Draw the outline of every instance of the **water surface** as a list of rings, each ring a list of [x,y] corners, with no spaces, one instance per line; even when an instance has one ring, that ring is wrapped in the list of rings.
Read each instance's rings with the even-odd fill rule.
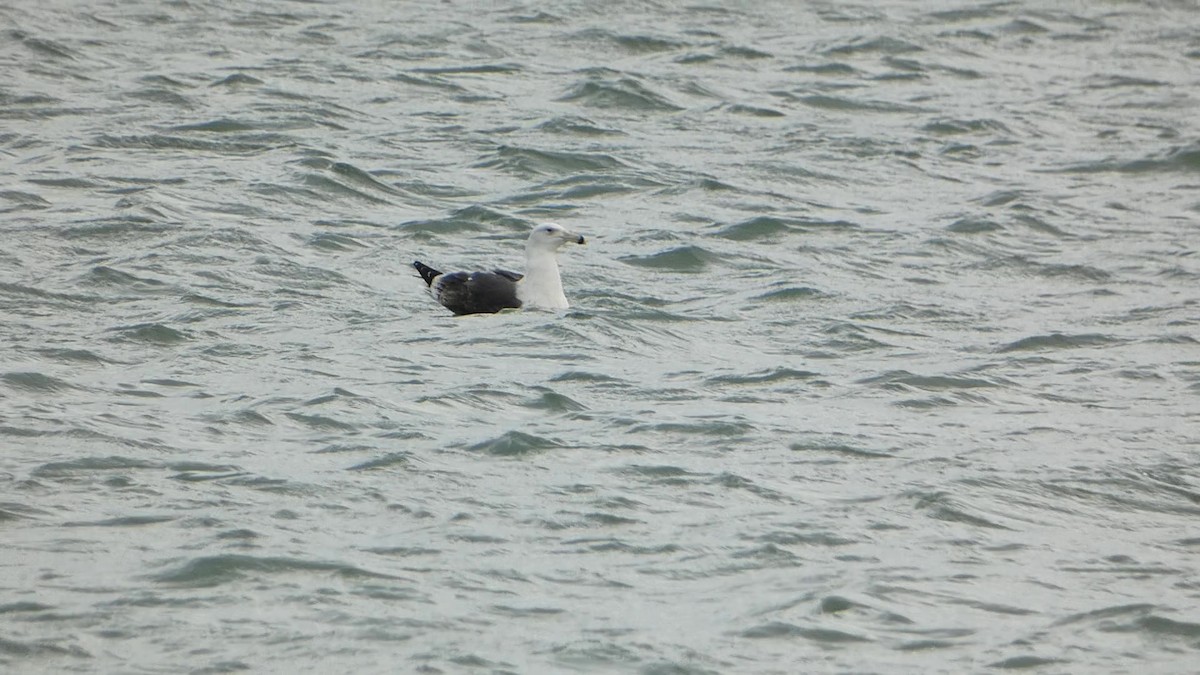
[[[81,3],[50,1],[0,5],[0,529],[0,665],[13,672],[748,673],[1191,672],[1200,644],[1198,521],[1200,210],[1200,15],[1194,2],[570,3]],[[569,310],[453,318],[423,292],[412,258],[446,269],[520,265],[524,232],[551,219],[589,237],[562,257]]]

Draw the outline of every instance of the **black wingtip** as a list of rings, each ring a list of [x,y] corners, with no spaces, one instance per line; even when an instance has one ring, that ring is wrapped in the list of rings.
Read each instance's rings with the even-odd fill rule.
[[[432,286],[433,279],[442,273],[418,261],[414,261],[413,266],[419,273],[428,286]]]

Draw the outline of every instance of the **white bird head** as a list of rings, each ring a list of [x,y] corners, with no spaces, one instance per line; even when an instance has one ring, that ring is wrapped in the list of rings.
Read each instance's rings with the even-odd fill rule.
[[[568,243],[585,244],[585,238],[564,228],[556,223],[543,223],[534,227],[529,236],[527,243],[527,249],[534,250],[540,250],[555,251]]]

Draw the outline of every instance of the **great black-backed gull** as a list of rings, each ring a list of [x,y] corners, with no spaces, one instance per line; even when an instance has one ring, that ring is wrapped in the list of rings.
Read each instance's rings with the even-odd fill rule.
[[[557,259],[557,250],[568,243],[585,244],[585,238],[552,222],[534,226],[526,243],[526,263],[524,275],[500,269],[489,271],[443,273],[418,261],[413,263],[436,300],[457,315],[481,313],[494,313],[507,308],[534,307],[548,309],[565,309],[570,307],[563,291]]]

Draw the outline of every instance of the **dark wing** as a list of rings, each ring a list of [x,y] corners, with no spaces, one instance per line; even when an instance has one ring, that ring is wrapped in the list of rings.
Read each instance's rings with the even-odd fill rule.
[[[520,281],[523,277],[523,275],[518,273],[500,269],[494,269],[493,272],[514,282]]]
[[[435,295],[439,302],[457,315],[481,313],[494,313],[507,308],[520,308],[521,302],[517,296],[517,288],[514,280],[507,276],[492,272],[455,273],[441,275],[434,282]]]

